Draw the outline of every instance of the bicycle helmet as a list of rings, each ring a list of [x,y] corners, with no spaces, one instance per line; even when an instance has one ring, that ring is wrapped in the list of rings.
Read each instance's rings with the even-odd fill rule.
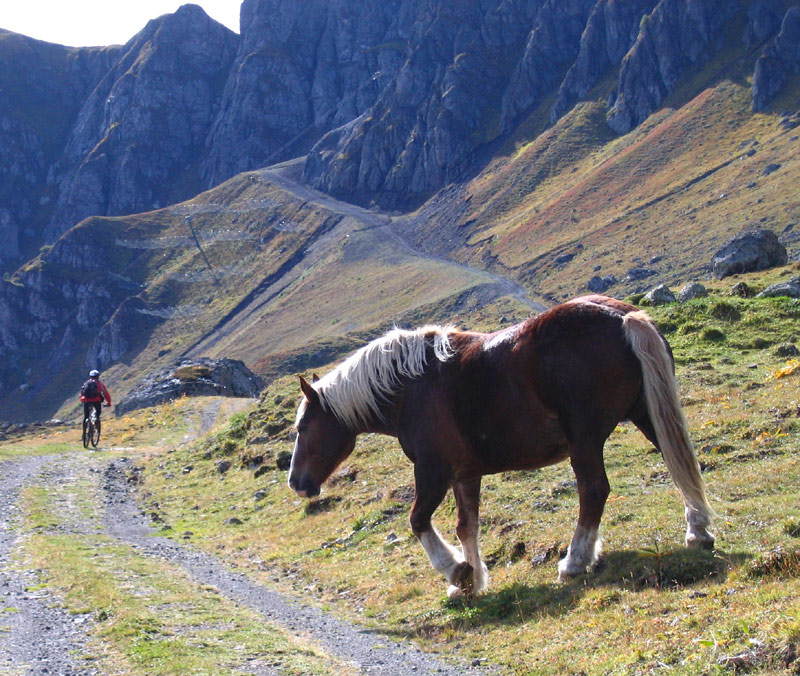
[[[100,375],[98,370],[94,369],[92,369],[89,373],[89,377],[97,377]]]

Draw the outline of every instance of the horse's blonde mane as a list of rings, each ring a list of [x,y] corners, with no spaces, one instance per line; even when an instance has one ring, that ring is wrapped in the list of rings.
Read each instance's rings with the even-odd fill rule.
[[[370,420],[381,419],[380,408],[390,397],[397,393],[402,378],[416,378],[423,374],[428,361],[427,348],[432,347],[436,359],[443,362],[455,355],[448,336],[455,331],[454,327],[428,325],[415,330],[395,329],[365,345],[314,384],[325,408],[331,411],[339,421],[351,429],[356,429]]]

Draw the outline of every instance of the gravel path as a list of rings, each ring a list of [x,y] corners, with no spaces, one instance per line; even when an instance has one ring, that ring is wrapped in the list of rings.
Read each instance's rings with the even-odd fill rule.
[[[267,620],[285,627],[293,634],[310,637],[329,653],[354,663],[366,674],[393,676],[407,675],[458,676],[487,673],[485,669],[461,668],[444,662],[408,644],[397,643],[373,631],[354,626],[313,607],[306,606],[285,595],[258,585],[241,574],[231,571],[215,557],[164,537],[157,536],[132,498],[127,478],[131,465],[125,458],[108,464],[105,472],[103,485],[106,503],[106,522],[110,535],[149,554],[169,561],[182,567],[198,582],[216,587],[223,595],[264,615]]]
[[[226,598],[262,614],[267,621],[283,627],[291,634],[314,641],[329,654],[353,664],[364,674],[383,676],[407,675],[460,676],[490,673],[488,669],[453,665],[421,651],[409,643],[396,642],[376,631],[357,627],[320,610],[307,606],[295,598],[260,585],[229,569],[218,559],[191,546],[157,535],[137,504],[128,477],[133,464],[124,458],[102,463],[83,454],[24,458],[0,464],[0,673],[12,675],[54,676],[96,676],[101,672],[86,658],[87,626],[92,619],[84,615],[70,615],[61,609],[59,600],[38,586],[41,581],[36,571],[15,570],[12,552],[19,543],[15,521],[20,490],[29,482],[53,488],[50,495],[63,520],[57,531],[75,533],[103,533],[138,550],[143,554],[167,561],[183,569],[197,582],[215,587]],[[70,503],[69,485],[77,475],[100,471],[103,521],[90,520]],[[250,664],[241,671],[256,676],[280,676],[268,665]]]
[[[38,588],[40,580],[36,571],[17,570],[12,555],[18,539],[14,522],[18,510],[17,503],[21,488],[50,464],[50,459],[42,457],[29,457],[21,460],[5,462],[0,468],[0,672],[7,674],[24,674],[36,676],[94,676],[100,672],[78,656],[85,653],[86,634],[82,627],[86,616],[68,614],[60,608],[58,600],[50,595],[45,588]]]

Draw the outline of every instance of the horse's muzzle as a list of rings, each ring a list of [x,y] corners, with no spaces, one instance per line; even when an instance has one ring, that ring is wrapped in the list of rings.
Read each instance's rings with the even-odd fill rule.
[[[298,481],[295,477],[289,476],[289,487],[296,492],[298,496],[305,498],[312,498],[320,494],[320,488],[309,476],[302,476]]]

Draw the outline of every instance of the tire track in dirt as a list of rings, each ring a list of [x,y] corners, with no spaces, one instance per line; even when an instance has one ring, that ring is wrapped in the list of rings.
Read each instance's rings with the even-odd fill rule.
[[[260,585],[232,570],[214,556],[157,534],[136,502],[134,489],[127,481],[134,464],[127,458],[104,461],[81,454],[33,457],[3,462],[0,477],[0,611],[4,611],[0,627],[0,672],[32,676],[98,676],[99,670],[86,660],[90,616],[69,614],[62,609],[60,599],[43,587],[37,571],[15,570],[11,558],[19,543],[17,518],[20,490],[28,484],[46,488],[59,518],[53,533],[79,535],[102,534],[134,548],[143,555],[160,559],[186,572],[196,583],[213,586],[226,599],[260,613],[268,623],[279,626],[295,637],[315,643],[329,655],[352,664],[369,676],[423,675],[432,676],[460,676],[490,673],[486,668],[477,669],[448,663],[407,643],[399,643],[377,631],[354,626],[293,597]],[[98,482],[94,499],[103,517],[91,519],[76,503],[71,485],[93,475]],[[251,663],[239,667],[240,672],[256,676],[279,676],[270,665]]]

